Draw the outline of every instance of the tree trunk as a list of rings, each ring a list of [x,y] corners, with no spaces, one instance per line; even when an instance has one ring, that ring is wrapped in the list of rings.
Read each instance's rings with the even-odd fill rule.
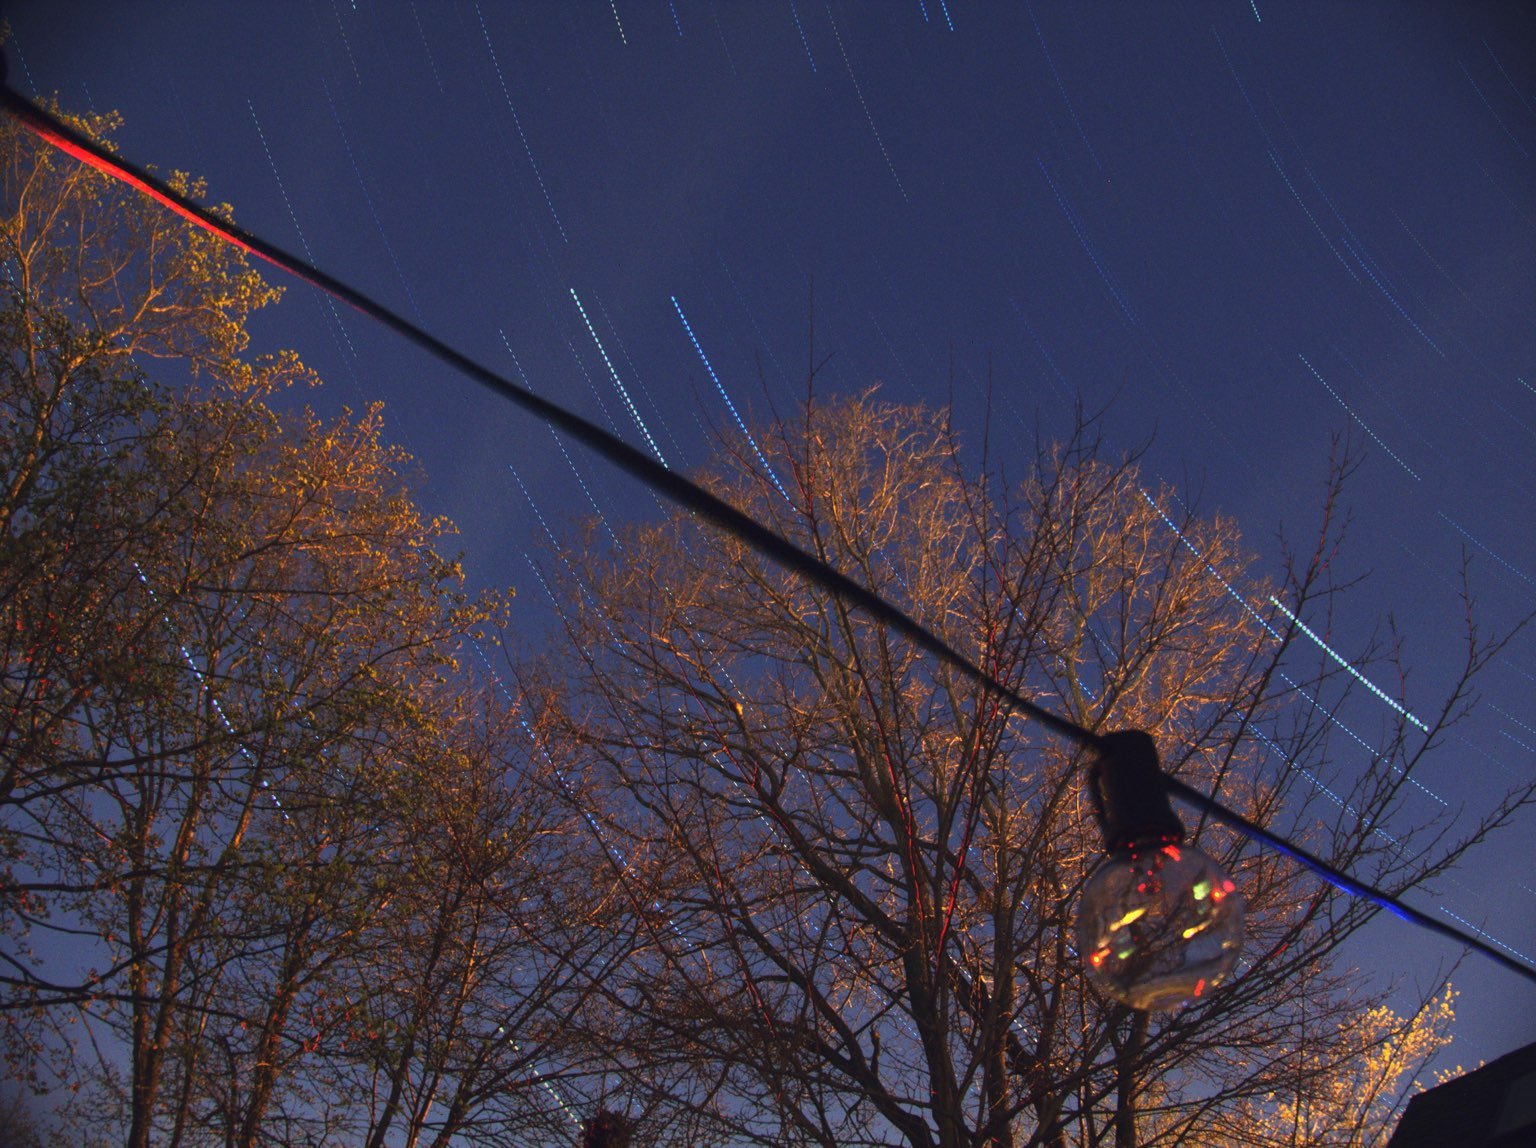
[[[1137,1148],[1136,1117],[1136,1062],[1146,1035],[1148,1026],[1148,1012],[1138,1010],[1132,1014],[1128,1037],[1117,1051],[1116,1070],[1117,1081],[1116,1108],[1114,1120],[1115,1148]]]

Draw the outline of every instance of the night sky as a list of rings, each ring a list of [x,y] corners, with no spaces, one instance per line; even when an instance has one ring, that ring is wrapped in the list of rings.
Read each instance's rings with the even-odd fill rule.
[[[880,388],[885,399],[953,404],[977,440],[991,386],[993,446],[1069,429],[1075,397],[1102,408],[1113,445],[1149,445],[1144,470],[1239,520],[1265,571],[1280,574],[1279,529],[1300,542],[1316,529],[1333,436],[1349,434],[1363,458],[1346,496],[1352,520],[1342,573],[1369,577],[1330,624],[1329,642],[1350,651],[1393,616],[1414,674],[1379,684],[1415,712],[1437,711],[1464,652],[1459,562],[1469,554],[1483,634],[1509,627],[1536,603],[1536,16],[1526,3],[1038,3],[635,0],[458,4],[403,0],[95,5],[56,0],[8,5],[10,83],[25,94],[126,117],[116,143],[133,162],[199,173],[244,226],[326,268],[479,359],[686,470],[702,464],[718,431],[803,400],[812,324],[821,395]],[[253,323],[256,350],[294,347],[328,382],[300,398],[328,411],[383,401],[391,436],[420,460],[422,504],[457,521],[472,580],[517,587],[516,631],[539,635],[550,611],[536,568],[549,539],[584,514],[621,522],[659,513],[653,496],[367,321],[298,284]],[[1464,807],[1466,821],[1536,769],[1536,632],[1523,633],[1487,669],[1476,716],[1444,739],[1404,817]],[[1536,963],[1536,811],[1413,902]],[[1536,986],[1475,956],[1458,969],[1458,1040],[1447,1063],[1470,1066],[1536,1039]],[[1347,951],[1372,975],[1426,985],[1460,950],[1390,918]],[[1363,690],[1342,719],[1369,740],[1397,716]]]

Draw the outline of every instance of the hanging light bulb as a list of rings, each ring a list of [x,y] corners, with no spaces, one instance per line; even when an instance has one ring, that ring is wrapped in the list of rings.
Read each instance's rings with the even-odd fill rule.
[[[1204,996],[1233,970],[1242,938],[1244,902],[1228,875],[1202,851],[1184,843],[1184,828],[1168,801],[1153,739],[1142,731],[1128,731],[1104,736],[1098,758],[1089,767],[1091,790],[1103,832],[1107,856],[1083,890],[1077,915],[1078,945],[1089,981],[1109,997],[1139,1010],[1167,1009]]]

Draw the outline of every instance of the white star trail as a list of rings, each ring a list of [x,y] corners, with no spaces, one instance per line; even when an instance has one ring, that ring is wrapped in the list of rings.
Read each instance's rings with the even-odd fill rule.
[[[1409,711],[1363,674],[1275,597],[1270,595],[1269,601],[1284,614],[1304,635],[1310,639],[1343,669],[1360,682],[1373,694],[1422,731],[1428,732],[1428,725]]]
[[[589,317],[575,289],[571,287],[570,294],[577,307],[583,321],[597,348],[614,384],[633,420],[656,456],[663,466],[669,465],[620,378]]]
[[[475,8],[487,49],[490,55],[498,81],[518,134],[546,204],[563,242],[570,242],[556,209],[513,102],[482,12],[477,2]]]
[[[1346,412],[1388,456],[1416,481],[1422,481],[1420,476],[1400,458],[1344,400],[1303,355],[1298,353],[1298,358],[1302,362],[1318,381]]]
[[[875,122],[862,88],[854,71],[829,3],[826,10],[834,36],[860,104],[880,152],[904,202],[911,201],[894,166],[893,161]]]
[[[725,402],[730,414],[740,430],[746,438],[764,471],[786,501],[791,501],[775,472],[768,463],[710,362],[676,297],[672,296],[671,301],[693,347],[718,391]]]

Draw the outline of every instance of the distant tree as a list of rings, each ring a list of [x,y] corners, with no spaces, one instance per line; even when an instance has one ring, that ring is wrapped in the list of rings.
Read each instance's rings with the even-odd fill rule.
[[[624,941],[601,917],[613,871],[583,845],[588,829],[552,796],[551,768],[484,676],[469,673],[466,644],[500,619],[499,596],[468,597],[457,562],[441,552],[452,528],[419,513],[404,482],[407,457],[384,441],[379,410],[327,420],[306,411],[278,414],[268,400],[313,377],[292,354],[245,358],[247,315],[277,298],[239,252],[0,121],[0,848],[0,1020],[13,1074],[40,1089],[81,1090],[75,1135],[131,1144],[446,1143],[467,1129],[569,1129],[551,1051],[608,947]],[[113,120],[76,121],[100,137]]]
[[[1225,1143],[1239,1142],[1258,1148],[1288,1148],[1291,1144],[1326,1148],[1365,1148],[1386,1143],[1395,1129],[1414,1082],[1433,1055],[1451,1043],[1450,1027],[1454,1017],[1452,992],[1448,989],[1428,1000],[1407,1020],[1380,1006],[1342,1017],[1337,1028],[1307,1042],[1294,1064],[1295,1075],[1290,1084],[1261,1100],[1241,1107],[1224,1122]],[[1213,1134],[1206,1141],[1218,1142]]]
[[[1362,1035],[1394,1030],[1375,992],[1338,961],[1338,947],[1376,912],[1203,820],[1189,818],[1192,838],[1229,868],[1249,901],[1249,931],[1239,976],[1181,1012],[1141,1014],[1100,997],[1085,982],[1071,936],[1074,903],[1101,852],[1076,751],[1004,709],[977,685],[734,540],[681,515],[631,531],[611,550],[595,537],[562,556],[566,633],[527,682],[552,737],[583,758],[579,794],[647,903],[650,947],[599,986],[615,1024],[607,1038],[633,1065],[689,1065],[668,1092],[637,1081],[628,1094],[710,1123],[722,1141],[759,1143],[1061,1146],[1231,1143],[1254,1114],[1295,1127],[1294,1144],[1331,1143],[1316,1128],[1376,1128],[1369,1116],[1402,1075]],[[900,606],[996,677],[1090,729],[1151,731],[1172,773],[1394,892],[1438,874],[1532,794],[1524,786],[1455,840],[1444,821],[1378,832],[1403,802],[1414,771],[1464,709],[1468,684],[1495,647],[1470,634],[1464,671],[1425,733],[1395,714],[1362,769],[1356,744],[1337,745],[1331,715],[1358,683],[1314,648],[1297,644],[1294,617],[1326,618],[1345,588],[1331,583],[1342,465],[1325,495],[1323,532],[1278,586],[1257,580],[1231,521],[1201,518],[1102,444],[1086,419],[1069,440],[999,464],[964,452],[943,414],[863,398],[810,405],[801,417],[727,446],[705,478],[713,490]],[[1357,664],[1397,682],[1393,662],[1367,653]],[[1302,1094],[1314,1105],[1305,1119],[1286,1116]]]
[[[28,1107],[24,1095],[10,1090],[0,1100],[0,1140],[10,1148],[44,1148],[45,1140],[35,1116]]]

